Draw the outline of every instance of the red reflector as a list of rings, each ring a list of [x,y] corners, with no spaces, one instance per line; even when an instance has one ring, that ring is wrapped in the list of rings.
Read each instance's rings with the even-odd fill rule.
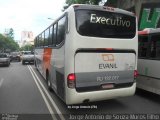
[[[138,71],[136,70],[134,70],[134,77],[138,77]]]
[[[76,79],[75,74],[72,73],[68,75],[67,79],[70,81],[75,81],[75,77]]]
[[[104,48],[107,50],[113,50],[113,48]]]
[[[147,35],[148,33],[148,31],[138,31],[138,34],[141,35]]]
[[[113,48],[98,48],[95,50],[113,50]]]

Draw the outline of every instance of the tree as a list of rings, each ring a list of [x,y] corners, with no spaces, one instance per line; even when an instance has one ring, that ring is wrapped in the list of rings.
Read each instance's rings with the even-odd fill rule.
[[[26,45],[20,48],[21,51],[33,51],[33,45],[27,44],[29,45]]]
[[[19,45],[10,37],[6,37],[1,34],[0,35],[0,51],[3,51],[4,52],[9,49],[11,51],[15,51],[19,50]]]
[[[13,28],[10,28],[7,34],[7,37],[9,37],[13,39],[14,39],[14,32]]]
[[[72,4],[90,4],[97,5],[103,0],[66,0],[66,4],[68,4],[68,6],[66,7],[65,5],[64,9],[65,9],[70,6]]]
[[[117,0],[109,0],[103,5],[105,6],[110,5],[108,6],[116,7],[117,5]]]
[[[75,4],[91,4],[98,5],[101,0],[66,0],[66,2],[68,5]]]

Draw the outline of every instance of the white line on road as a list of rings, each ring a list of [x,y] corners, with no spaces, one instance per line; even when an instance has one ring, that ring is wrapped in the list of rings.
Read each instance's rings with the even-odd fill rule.
[[[49,104],[49,103],[42,90],[41,89],[41,88],[36,79],[33,72],[32,71],[29,65],[28,67],[29,69],[36,84],[45,102],[50,113],[53,119],[53,120],[57,120],[55,116],[54,117],[54,113],[50,105]]]
[[[43,89],[50,101],[55,109],[57,113],[61,119],[61,120],[65,120],[64,116],[63,116],[61,111],[59,109],[54,101],[50,95],[47,90],[44,86],[41,81],[37,75],[34,71],[32,67],[30,66],[29,66],[32,71],[37,79],[37,80]]]
[[[4,78],[1,78],[0,81],[0,87],[1,87],[4,80]]]

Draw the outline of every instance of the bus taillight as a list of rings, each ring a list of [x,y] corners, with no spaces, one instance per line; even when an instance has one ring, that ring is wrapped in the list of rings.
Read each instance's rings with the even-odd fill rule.
[[[74,73],[72,73],[68,75],[67,79],[67,83],[69,88],[75,88],[75,83],[76,77]]]
[[[134,78],[137,78],[138,76],[138,71],[136,70],[134,70]]]

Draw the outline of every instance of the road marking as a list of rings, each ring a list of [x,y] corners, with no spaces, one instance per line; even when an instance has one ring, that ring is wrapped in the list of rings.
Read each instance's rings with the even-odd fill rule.
[[[50,105],[49,104],[49,103],[42,90],[35,77],[34,74],[29,66],[27,67],[29,68],[31,75],[32,73],[32,76],[41,94],[43,98],[50,113],[53,119],[53,120],[57,120],[57,119],[54,115],[54,113]]]
[[[1,78],[0,81],[0,87],[1,87],[4,80],[4,78]]]
[[[61,120],[65,120],[64,116],[62,114],[62,112],[61,112],[52,98],[45,87],[44,86],[41,81],[37,75],[34,71],[32,67],[30,66],[29,66],[32,71],[37,79],[37,80],[40,84],[47,96],[55,109],[57,113],[61,119]]]

